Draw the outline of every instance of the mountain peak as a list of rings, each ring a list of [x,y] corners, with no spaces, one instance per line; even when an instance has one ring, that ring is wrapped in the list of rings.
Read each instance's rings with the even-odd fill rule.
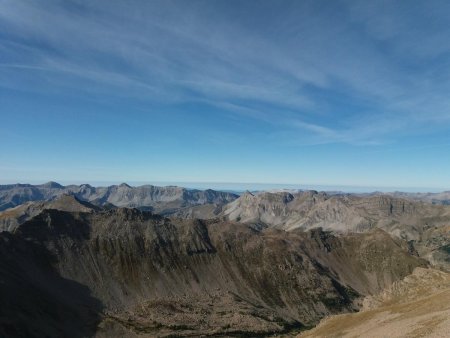
[[[64,187],[62,185],[58,183],[53,181],[50,181],[46,183],[41,185],[41,187],[45,188],[60,189]]]
[[[55,209],[63,211],[74,212],[89,212],[101,209],[100,208],[90,203],[77,198],[74,194],[70,193],[64,193],[53,200],[47,203],[46,208]]]
[[[240,196],[243,197],[254,197],[255,195],[248,190],[247,190]]]

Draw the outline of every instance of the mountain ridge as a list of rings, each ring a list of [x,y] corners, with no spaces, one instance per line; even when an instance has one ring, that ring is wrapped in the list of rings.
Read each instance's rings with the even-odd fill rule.
[[[338,234],[365,232],[375,228],[383,229],[393,236],[409,242],[411,250],[419,253],[420,257],[425,257],[437,267],[450,270],[450,232],[444,230],[450,225],[450,206],[439,205],[383,194],[366,195],[340,194],[336,195],[313,191],[285,191],[252,193],[247,191],[240,196],[209,190],[200,191],[171,186],[167,187],[142,186],[133,188],[126,184],[97,188],[87,185],[60,187],[54,183],[43,185],[51,188],[40,188],[37,198],[50,200],[47,202],[33,202],[0,212],[0,229],[11,230],[37,214],[45,208],[53,208],[69,211],[61,202],[59,208],[56,202],[60,196],[73,195],[78,201],[74,205],[84,201],[93,207],[114,208],[122,206],[139,208],[163,215],[177,217],[184,219],[220,219],[249,224],[256,229],[270,228],[272,227],[290,231],[297,229],[307,230],[320,227]],[[0,189],[0,198],[6,196],[17,203],[21,201],[10,189]],[[25,192],[38,188],[26,184],[23,188]],[[23,199],[32,199],[26,192]]]
[[[69,281],[74,288],[89,289],[78,302],[69,301],[60,294],[45,292],[46,301],[59,306],[65,317],[73,312],[84,322],[82,332],[94,329],[96,335],[133,337],[138,334],[148,337],[178,335],[212,335],[266,334],[280,333],[314,324],[326,315],[357,310],[361,305],[359,298],[380,291],[395,281],[411,273],[416,266],[427,266],[426,261],[408,253],[406,243],[393,239],[381,229],[368,233],[337,237],[320,229],[287,232],[277,229],[256,230],[246,224],[217,220],[194,220],[172,219],[137,209],[119,208],[89,212],[69,212],[48,208],[22,224],[12,233],[0,233],[0,250],[10,253],[0,256],[1,275],[13,276],[2,285],[3,292],[8,293],[8,299],[19,298],[18,305],[27,311],[2,309],[6,318],[15,318],[8,328],[21,336],[25,320],[41,335],[49,334],[49,329],[39,323],[53,323],[53,331],[68,333],[70,326],[67,322],[58,323],[56,314],[52,312],[44,315],[49,317],[36,320],[26,315],[35,311],[36,286],[43,283],[33,280],[38,276],[45,281],[45,290],[53,286],[66,292],[73,290],[64,281]],[[31,262],[40,261],[31,275],[24,268],[14,273],[15,265],[27,260]],[[96,313],[81,315],[84,304],[96,303]],[[17,278],[28,282],[16,288]],[[22,249],[23,255],[13,254]]]
[[[236,199],[238,195],[226,192],[216,191],[210,189],[204,190],[189,189],[173,186],[161,187],[150,185],[145,185],[136,187],[132,187],[124,183],[105,187],[94,187],[88,184],[62,186],[54,181],[39,185],[23,184],[18,184],[4,185],[0,186],[0,211],[15,207],[26,202],[35,201],[47,201],[55,198],[63,194],[72,194],[82,200],[101,206],[107,203],[113,204],[118,207],[137,207],[148,208],[161,213],[168,212],[173,209],[190,206],[208,204],[224,204]]]

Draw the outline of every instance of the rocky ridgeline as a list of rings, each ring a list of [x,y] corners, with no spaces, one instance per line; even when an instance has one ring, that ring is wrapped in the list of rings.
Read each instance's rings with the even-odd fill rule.
[[[49,201],[65,194],[69,194],[73,195],[79,199],[100,206],[111,204],[118,207],[126,207],[145,208],[156,211],[161,213],[168,212],[173,209],[178,209],[190,206],[206,204],[224,204],[235,200],[238,196],[232,193],[222,192],[211,190],[199,190],[189,189],[173,186],[161,187],[148,185],[133,187],[126,184],[114,185],[106,187],[94,187],[87,184],[63,186],[54,182],[50,182],[42,185],[18,184],[0,186],[0,211],[20,205],[30,201]]]
[[[150,337],[176,335],[263,335],[286,332],[316,324],[323,316],[358,310],[361,297],[381,291],[385,287],[409,274],[415,267],[428,265],[425,261],[409,253],[406,243],[393,239],[382,230],[344,236],[337,236],[319,229],[306,232],[269,229],[259,231],[245,224],[218,220],[193,220],[171,219],[135,209],[118,208],[110,210],[61,211],[49,208],[19,226],[11,233],[0,233],[0,273],[2,277],[1,295],[4,306],[0,308],[0,336],[56,336],[79,337],[92,335],[133,337],[137,334]]]
[[[9,232],[0,233],[0,272],[3,277],[0,295],[8,306],[0,308],[1,336],[29,336],[36,332],[41,336],[118,336],[257,335],[279,334],[312,326],[325,316],[359,310],[364,296],[376,294],[408,275],[416,266],[427,266],[430,262],[445,269],[449,254],[448,207],[434,205],[381,195],[372,196],[330,195],[313,191],[246,193],[228,202],[214,192],[189,191],[171,186],[163,195],[155,188],[149,198],[147,188],[142,190],[124,185],[108,188],[110,193],[98,198],[99,191],[86,185],[78,187],[78,193],[66,192],[45,201],[28,202],[0,213],[0,225]],[[153,201],[153,206],[140,206],[143,210],[162,208],[176,217],[167,218],[155,212],[119,207],[113,203],[136,203],[136,199]],[[49,183],[45,189],[61,191],[68,188]],[[51,310],[39,313],[40,304],[46,304]],[[53,196],[47,191],[44,196]]]
[[[142,210],[150,210],[156,213],[186,219],[219,219],[248,224],[255,229],[274,228],[290,231],[295,229],[306,230],[320,227],[338,234],[358,233],[370,231],[377,228],[382,229],[394,237],[409,242],[411,252],[416,252],[439,268],[450,269],[450,232],[445,230],[450,224],[450,206],[436,205],[399,198],[383,194],[366,196],[360,196],[344,194],[331,195],[321,192],[311,191],[289,192],[265,192],[254,194],[247,192],[238,197],[234,195],[212,191],[192,191],[177,187],[158,187],[146,186],[133,188],[124,184],[105,188],[95,188],[85,185],[70,188],[48,183],[43,189],[57,190],[60,195],[47,201],[31,202],[0,212],[0,229],[11,231],[22,223],[46,209],[56,209],[66,211],[94,211],[100,204],[103,209],[114,209],[119,205],[137,206]],[[62,194],[65,188],[71,192]],[[3,191],[12,191],[9,187]]]

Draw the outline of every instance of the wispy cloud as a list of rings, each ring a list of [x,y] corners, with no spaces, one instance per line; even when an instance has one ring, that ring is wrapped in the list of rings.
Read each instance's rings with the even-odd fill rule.
[[[450,87],[448,61],[441,59],[450,49],[446,41],[450,28],[447,22],[448,5],[441,3],[434,6],[425,5],[418,7],[388,2],[345,2],[341,5],[324,2],[286,2],[276,7],[278,17],[269,22],[265,16],[272,9],[259,4],[249,8],[243,3],[239,17],[226,2],[139,1],[127,2],[94,1],[86,3],[75,1],[50,1],[46,2],[3,0],[0,4],[0,28],[4,33],[0,35],[0,85],[31,90],[40,80],[53,90],[66,87],[104,93],[167,103],[182,102],[201,102],[275,126],[274,133],[295,136],[295,130],[303,131],[311,143],[377,144],[398,134],[420,132],[423,122],[450,125],[450,101],[447,94]],[[432,19],[437,25],[427,25],[428,19]],[[409,15],[405,15],[403,6],[407,6]]]

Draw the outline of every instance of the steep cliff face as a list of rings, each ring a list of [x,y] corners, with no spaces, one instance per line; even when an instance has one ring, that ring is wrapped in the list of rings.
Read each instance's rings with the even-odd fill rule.
[[[395,237],[409,242],[412,250],[416,250],[422,256],[427,258],[437,266],[449,269],[450,256],[447,248],[450,244],[450,237],[449,232],[445,231],[450,223],[450,206],[433,205],[385,195],[364,196],[348,195],[330,195],[310,191],[295,193],[280,192],[276,193],[245,194],[238,199],[224,206],[222,212],[218,215],[228,219],[245,223],[257,224],[261,227],[273,227],[287,230],[300,229],[306,230],[320,227],[338,233],[358,233],[370,231],[374,229],[382,229]]]
[[[252,194],[247,193],[225,206],[222,215],[232,220],[239,220],[243,222],[259,222],[271,227],[277,227],[289,230],[297,228],[308,229],[314,227],[322,227],[336,231],[349,231],[353,232],[364,231],[374,227],[385,227],[392,226],[402,222],[420,222],[424,217],[443,216],[450,219],[450,209],[440,206],[435,206],[384,195],[380,196],[360,197],[352,195],[329,195],[312,191],[292,193],[285,192]]]
[[[407,240],[419,240],[423,232],[430,226],[442,226],[450,223],[450,208],[445,206],[437,206],[384,195],[378,196],[361,197],[354,195],[330,195],[311,191],[292,194],[284,192],[280,193],[265,193],[254,195],[248,193],[223,207],[223,211],[220,215],[234,221],[238,220],[242,222],[259,223],[264,226],[281,228],[287,230],[299,228],[305,230],[318,227],[338,232],[363,232],[375,228],[380,228],[400,238]]]
[[[69,287],[86,291],[78,302],[72,303],[59,294],[45,293],[43,297],[50,304],[62,304],[65,315],[73,311],[83,313],[84,304],[97,304],[83,328],[88,332],[95,325],[99,336],[117,335],[132,336],[138,332],[149,336],[217,334],[265,334],[285,331],[315,323],[325,315],[357,310],[359,297],[375,292],[410,273],[415,266],[425,266],[425,262],[409,254],[403,243],[392,240],[382,231],[339,238],[321,230],[304,233],[300,231],[287,232],[274,229],[260,231],[243,224],[228,222],[170,219],[134,209],[118,209],[108,211],[82,212],[64,212],[56,210],[47,210],[18,227],[13,234],[1,233],[3,252],[15,252],[17,245],[23,253],[19,255],[9,254],[0,256],[2,274],[16,276],[6,280],[9,298],[30,293],[30,303],[25,297],[20,305],[22,314],[9,324],[9,330],[20,332],[21,326],[33,312],[41,285],[48,290],[60,290],[62,294],[71,293],[74,298],[78,294]],[[34,329],[39,334],[49,333],[47,325],[57,332],[68,332],[70,324],[58,321],[58,314],[50,311],[34,322],[45,325]],[[27,264],[18,273],[13,266],[28,260],[33,267],[30,273]],[[35,284],[35,276],[43,276],[43,283]],[[6,308],[4,318],[16,315],[17,311],[10,314]],[[13,285],[16,279],[25,280],[24,284]],[[41,263],[34,264],[37,258]]]

